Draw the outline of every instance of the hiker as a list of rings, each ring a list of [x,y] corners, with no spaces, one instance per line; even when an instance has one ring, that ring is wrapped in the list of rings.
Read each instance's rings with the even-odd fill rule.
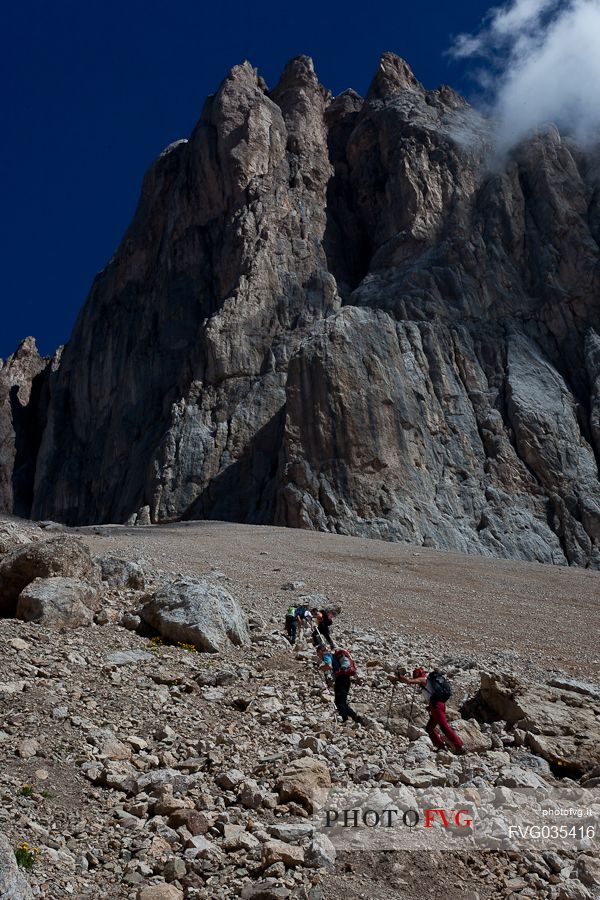
[[[321,642],[316,650],[319,662],[318,667],[323,674],[328,688],[333,684],[333,655],[323,642]]]
[[[312,641],[317,651],[322,647],[325,648],[325,642],[317,624],[313,618],[312,633]]]
[[[325,639],[332,650],[335,646],[330,634],[330,629],[333,623],[333,613],[326,610],[319,610],[315,608],[312,611],[313,618],[317,624],[317,628],[320,633]]]
[[[362,722],[361,717],[348,705],[348,697],[351,685],[351,678],[356,676],[357,672],[355,664],[347,650],[337,648],[331,653],[332,662],[331,666],[334,680],[334,695],[336,707],[341,716],[344,723],[348,720],[349,717],[359,724]]]
[[[285,619],[285,628],[289,642],[293,647],[296,640],[297,626],[296,609],[294,606],[290,606],[287,611]]]
[[[430,715],[426,728],[428,734],[436,751],[447,748],[445,739],[438,731],[438,726],[458,754],[466,752],[462,740],[447,720],[445,703],[450,697],[452,692],[450,683],[440,672],[434,671],[428,675],[423,667],[418,667],[413,670],[412,679],[402,674],[396,674],[395,679],[409,685],[417,685],[421,687],[423,695],[427,702]]]
[[[295,608],[295,616],[297,624],[300,629],[302,636],[308,631],[312,631],[313,619],[311,612],[307,607],[301,605]]]

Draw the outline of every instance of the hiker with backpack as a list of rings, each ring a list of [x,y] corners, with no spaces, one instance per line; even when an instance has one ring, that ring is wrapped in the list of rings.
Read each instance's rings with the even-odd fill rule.
[[[287,611],[285,619],[285,628],[287,637],[292,647],[294,646],[296,640],[297,628],[296,607],[290,606]]]
[[[334,681],[333,674],[333,654],[322,641],[316,649],[318,660],[318,668],[323,674],[328,689],[330,689]]]
[[[295,617],[301,636],[304,636],[307,632],[312,631],[313,625],[313,617],[311,612],[307,607],[300,605],[295,608]]]
[[[426,728],[428,734],[435,748],[436,752],[447,747],[445,739],[437,730],[439,728],[453,747],[457,753],[466,753],[463,743],[457,732],[450,725],[447,719],[445,704],[452,694],[452,689],[448,680],[439,672],[434,670],[428,675],[424,668],[418,667],[413,670],[412,679],[399,673],[393,678],[409,685],[417,685],[421,687],[423,695],[427,702],[430,715]]]
[[[337,648],[331,655],[331,665],[334,682],[334,698],[336,707],[345,724],[349,717],[359,724],[363,724],[361,718],[348,704],[348,697],[351,685],[351,679],[357,675],[357,671],[355,663],[347,650]]]
[[[311,611],[319,633],[325,638],[331,649],[335,646],[330,634],[330,629],[333,624],[333,612],[326,610],[319,610],[315,608]]]

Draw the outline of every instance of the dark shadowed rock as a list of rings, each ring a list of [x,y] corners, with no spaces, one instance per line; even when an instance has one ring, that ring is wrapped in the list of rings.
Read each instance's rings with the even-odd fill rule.
[[[45,411],[48,399],[45,391],[48,373],[51,365],[49,360],[39,355],[34,338],[28,337],[19,346],[13,355],[6,360],[0,360],[0,512],[8,512],[23,516],[29,515],[32,504],[36,459],[45,419]]]

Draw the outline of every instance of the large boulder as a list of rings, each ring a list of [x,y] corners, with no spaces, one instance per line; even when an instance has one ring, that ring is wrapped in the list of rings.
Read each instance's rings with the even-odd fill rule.
[[[59,626],[73,628],[92,624],[94,612],[98,609],[99,601],[98,587],[74,578],[55,577],[36,579],[23,590],[19,596],[16,609],[16,618],[26,621],[30,621],[50,626]]]
[[[475,712],[481,719],[506,721],[509,726],[514,726],[526,732],[526,743],[535,753],[548,761],[557,774],[580,776],[600,765],[600,722],[597,717],[597,704],[592,696],[583,694],[578,691],[532,683],[522,683],[512,677],[483,674],[480,688],[475,698],[463,708],[463,712]]]
[[[24,875],[19,868],[16,861],[14,850],[7,838],[0,834],[0,897],[3,900],[33,900],[33,894]]]
[[[229,643],[241,645],[250,641],[247,618],[239,604],[224,588],[208,582],[189,578],[182,578],[163,585],[143,608],[140,613],[141,618],[164,637],[174,642],[193,644],[197,649],[208,652],[217,652]]]
[[[0,616],[6,617],[14,615],[19,596],[25,587],[36,579],[44,579],[58,577],[75,578],[91,583],[97,582],[99,573],[85,544],[80,539],[63,536],[57,536],[44,540],[30,543],[16,549],[4,556],[0,562]]]
[[[43,536],[43,531],[38,527],[30,523],[26,523],[19,521],[15,521],[9,518],[0,518],[0,555],[11,552],[11,551],[35,540],[39,540]]]
[[[475,720],[469,720],[459,719],[452,722],[452,726],[459,734],[469,752],[474,753],[482,753],[491,749],[492,745],[491,736],[482,732],[478,724]]]
[[[325,799],[327,792],[331,787],[331,777],[327,765],[322,761],[312,757],[304,757],[293,761],[283,773],[277,783],[276,788],[281,803],[292,801],[299,803],[310,813]]]
[[[171,884],[161,884],[151,885],[141,888],[137,895],[137,900],[183,900],[183,892],[178,888]]]
[[[95,558],[95,562],[100,566],[102,580],[107,582],[111,588],[126,588],[138,590],[143,590],[146,585],[146,576],[142,563],[111,554],[106,554]]]

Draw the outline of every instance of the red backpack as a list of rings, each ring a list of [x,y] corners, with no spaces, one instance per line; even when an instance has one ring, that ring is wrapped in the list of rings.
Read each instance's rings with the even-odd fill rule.
[[[336,674],[337,675],[343,674],[352,677],[357,675],[357,668],[352,658],[347,650],[339,649],[335,651],[334,655],[338,663],[338,670]]]

